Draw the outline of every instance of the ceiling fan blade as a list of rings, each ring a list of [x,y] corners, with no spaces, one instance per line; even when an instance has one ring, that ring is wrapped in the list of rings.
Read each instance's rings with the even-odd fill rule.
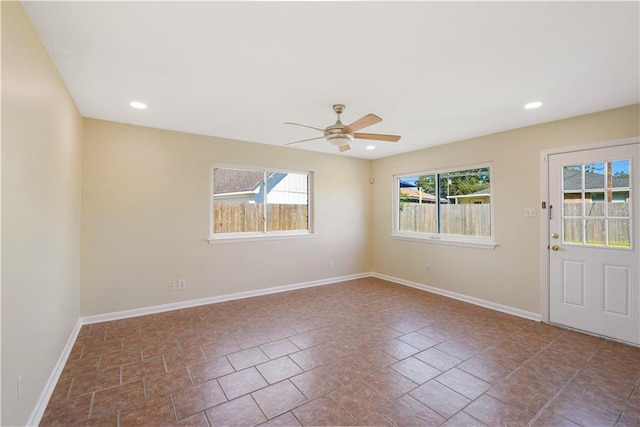
[[[293,125],[308,128],[316,130],[323,132],[326,130],[315,127],[301,124],[290,122],[286,122],[283,124],[289,125]]]
[[[367,114],[367,115],[357,120],[349,125],[345,127],[343,131],[347,133],[351,133],[372,125],[382,121],[381,118],[373,114]]]
[[[338,147],[340,152],[344,152],[345,151],[350,150],[350,146],[347,144],[343,145]]]
[[[324,139],[324,136],[320,136],[322,137],[318,137],[306,139],[296,141],[284,144],[286,145],[290,145],[299,143],[309,141],[320,139]]]
[[[396,142],[400,140],[401,136],[397,135],[376,134],[366,133],[354,133],[354,138],[361,139],[375,140],[391,142]]]

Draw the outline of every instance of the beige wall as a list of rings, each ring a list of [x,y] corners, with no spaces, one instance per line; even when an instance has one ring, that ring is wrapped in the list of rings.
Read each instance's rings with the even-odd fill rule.
[[[372,174],[375,178],[373,197],[373,267],[376,272],[454,292],[535,313],[541,313],[540,270],[539,250],[540,240],[540,194],[540,152],[548,148],[611,140],[640,135],[639,109],[637,105],[515,130],[454,143],[374,161],[372,165]],[[424,170],[460,166],[492,161],[492,202],[494,206],[494,236],[499,246],[494,250],[411,242],[391,239],[393,175]],[[538,213],[538,218],[524,218],[523,209],[534,206]],[[425,264],[431,264],[431,273],[425,271]]]
[[[2,425],[25,425],[29,418],[79,317],[79,290],[81,118],[54,66],[27,17],[20,3],[3,1],[2,6],[2,258]],[[17,397],[17,378],[23,371],[22,398]]]
[[[312,152],[139,127],[89,119],[84,119],[83,154],[81,298],[81,315],[91,315],[229,294],[371,271],[370,204],[370,161]],[[314,218],[316,238],[208,244],[207,240],[209,227],[210,166],[212,162],[251,166],[314,171]],[[168,292],[167,281],[182,278],[187,280],[187,291]]]

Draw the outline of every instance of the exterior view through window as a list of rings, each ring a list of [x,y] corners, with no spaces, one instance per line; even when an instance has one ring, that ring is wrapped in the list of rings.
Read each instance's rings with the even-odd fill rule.
[[[569,165],[563,167],[563,198],[562,215],[563,243],[582,245],[592,245],[627,248],[631,247],[631,222],[630,197],[631,193],[630,168],[630,161],[626,159],[614,161]]]
[[[397,217],[395,234],[408,235],[415,237],[434,238],[450,236],[465,236],[487,240],[491,237],[491,195],[490,168],[486,166],[479,168],[396,176],[397,203]]]
[[[289,234],[309,233],[309,188],[310,174],[306,172],[294,172],[226,167],[213,167],[212,218],[212,236],[243,237],[250,235],[258,236],[270,233]]]

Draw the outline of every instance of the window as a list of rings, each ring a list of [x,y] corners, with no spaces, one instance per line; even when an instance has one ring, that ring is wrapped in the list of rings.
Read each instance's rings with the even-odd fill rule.
[[[620,248],[631,248],[631,202],[630,159],[624,159],[615,161],[568,165],[563,167],[562,239],[564,244],[604,246]]]
[[[492,219],[490,167],[486,165],[460,170],[447,170],[395,176],[395,198],[394,237],[416,239],[424,239],[446,243],[477,245],[494,247],[492,236]]]
[[[220,238],[242,238],[310,234],[310,186],[311,172],[296,172],[221,166],[214,166],[212,172],[212,196],[210,241]]]

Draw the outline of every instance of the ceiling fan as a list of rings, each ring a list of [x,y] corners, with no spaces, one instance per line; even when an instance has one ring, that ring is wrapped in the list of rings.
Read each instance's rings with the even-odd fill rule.
[[[323,132],[323,136],[291,142],[284,145],[290,145],[313,140],[324,139],[328,142],[338,147],[341,153],[350,149],[349,143],[356,139],[379,140],[377,141],[395,142],[399,141],[401,137],[397,135],[376,134],[368,133],[356,133],[356,131],[380,122],[383,119],[373,114],[368,114],[348,125],[344,125],[340,120],[340,116],[345,109],[345,105],[341,104],[334,104],[333,109],[337,116],[335,124],[329,126],[324,129],[290,122],[285,122],[285,124],[299,126],[308,128]]]

